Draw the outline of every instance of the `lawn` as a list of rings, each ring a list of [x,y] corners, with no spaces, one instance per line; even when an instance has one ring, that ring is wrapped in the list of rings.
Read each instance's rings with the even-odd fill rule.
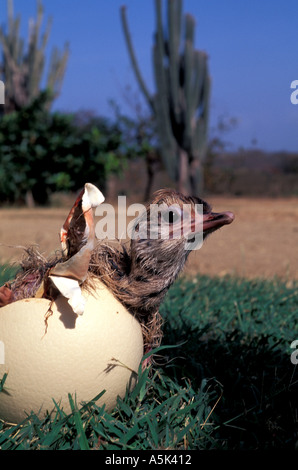
[[[0,449],[117,449],[121,450],[164,449],[216,449],[239,450],[270,449],[296,449],[298,444],[298,368],[291,361],[291,343],[298,338],[298,283],[275,280],[246,280],[234,277],[215,277],[199,275],[195,277],[183,277],[171,288],[161,309],[164,320],[164,334],[162,346],[155,354],[155,366],[140,373],[137,387],[121,401],[112,413],[107,413],[104,408],[96,406],[96,397],[92,402],[81,405],[76,403],[74,397],[69,397],[73,412],[66,416],[57,404],[52,414],[42,421],[33,414],[20,426],[8,426],[0,422]],[[13,274],[8,270],[0,272],[0,283]],[[5,389],[5,377],[3,377],[0,388]]]

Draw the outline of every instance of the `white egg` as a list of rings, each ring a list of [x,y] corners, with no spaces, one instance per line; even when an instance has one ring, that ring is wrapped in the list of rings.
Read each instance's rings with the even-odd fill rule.
[[[76,315],[65,298],[60,295],[52,305],[47,299],[24,299],[8,305],[0,309],[0,340],[3,352],[3,359],[0,363],[0,380],[4,373],[8,373],[3,390],[0,394],[0,419],[10,423],[20,423],[32,411],[42,417],[54,408],[53,398],[67,413],[71,411],[67,393],[71,393],[78,403],[91,400],[103,390],[107,390],[97,403],[106,405],[108,411],[116,405],[117,396],[124,397],[127,387],[134,388],[137,376],[137,371],[143,355],[143,340],[141,327],[139,323],[108,290],[103,284],[96,280],[96,293],[83,291],[86,303],[83,315]],[[51,305],[52,313],[48,310]]]

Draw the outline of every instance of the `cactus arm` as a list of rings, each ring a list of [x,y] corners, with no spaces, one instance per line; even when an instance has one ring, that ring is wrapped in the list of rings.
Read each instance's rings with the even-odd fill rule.
[[[184,127],[183,146],[188,152],[190,148],[190,143],[192,135],[193,99],[194,99],[192,91],[193,91],[192,87],[193,69],[192,65],[193,61],[193,47],[190,41],[185,42],[184,59],[184,105],[183,109],[184,121]]]
[[[37,8],[37,18],[35,23],[34,20],[30,20],[29,39],[29,48],[27,58],[26,56],[25,61],[28,65],[29,70],[28,83],[28,88],[29,100],[31,100],[37,95],[39,90],[39,86],[44,68],[44,55],[45,39],[49,32],[49,24],[46,32],[43,38],[41,48],[38,44],[43,17],[43,9],[42,5],[40,1],[38,1]]]
[[[182,0],[176,1],[169,1],[168,6],[168,44],[169,72],[169,81],[171,101],[172,109],[174,116],[176,122],[181,122],[181,109],[179,103],[179,52],[181,28],[182,6]]]
[[[171,95],[169,87],[169,71],[164,62],[165,52],[165,43],[163,35],[162,15],[161,6],[162,5],[161,0],[155,0],[156,10],[156,25],[155,42],[153,50],[153,60],[156,86],[157,90],[155,104],[157,126],[162,150],[161,153],[164,164],[170,177],[176,180],[178,171],[177,152],[177,145],[173,133],[171,121],[170,98]]]
[[[165,88],[164,71],[163,67],[160,67],[160,62],[162,58],[157,44],[155,44],[153,51],[154,59],[153,57],[156,85],[158,90],[155,96],[155,107],[156,113],[155,115],[161,149],[161,156],[166,169],[170,177],[174,180],[176,179],[178,170],[176,161],[177,149],[171,126],[169,111],[169,105],[167,93]]]
[[[204,85],[204,81],[207,74],[208,76],[207,65],[207,57],[205,53],[201,51],[196,50],[194,51],[193,70],[194,75],[193,86],[193,96],[192,109],[192,113],[195,113],[196,108],[200,106],[201,98],[201,91]]]
[[[193,158],[204,160],[206,153],[208,132],[209,114],[209,107],[211,84],[211,80],[206,70],[204,80],[204,84],[202,89],[201,106],[201,113],[196,122],[196,126],[194,132],[192,146],[192,151],[191,151]]]
[[[184,143],[184,147],[189,153],[191,150],[191,143],[195,125],[195,114],[197,106],[198,106],[199,82],[196,72],[200,73],[201,71],[197,69],[195,61],[196,53],[194,49],[194,41],[195,19],[190,15],[185,15],[185,37],[184,60],[184,74],[185,78],[184,85],[185,107],[184,113],[185,125],[185,130],[183,142]]]
[[[48,74],[47,79],[47,88],[51,90],[54,96],[57,96],[60,92],[62,84],[66,69],[66,67],[69,55],[69,46],[67,42],[66,44],[63,53],[62,53],[56,48],[53,49],[50,60],[50,65]]]
[[[185,39],[186,43],[188,41],[193,45],[194,45],[194,41],[195,25],[195,20],[192,15],[188,14],[186,14],[185,17]]]
[[[121,6],[121,17],[124,34],[129,54],[132,66],[136,77],[140,87],[152,110],[154,111],[154,101],[144,81],[138,65],[136,57],[132,43],[126,15],[126,6]]]

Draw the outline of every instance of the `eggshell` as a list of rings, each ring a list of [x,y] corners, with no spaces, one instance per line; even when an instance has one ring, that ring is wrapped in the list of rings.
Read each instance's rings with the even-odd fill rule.
[[[65,298],[61,296],[51,305],[52,313],[48,318],[46,331],[45,318],[51,303],[45,299],[24,299],[8,305],[0,309],[0,340],[4,346],[4,364],[0,364],[0,380],[4,373],[8,373],[4,388],[0,395],[0,419],[10,423],[19,423],[32,411],[41,417],[54,408],[53,397],[67,413],[71,411],[67,393],[71,393],[78,403],[91,400],[103,390],[107,390],[97,403],[106,405],[108,411],[115,406],[118,395],[124,397],[127,387],[133,388],[136,381],[136,375],[143,353],[143,341],[141,328],[138,322],[107,289],[96,279],[96,293],[82,292],[87,301],[83,315],[76,316]]]

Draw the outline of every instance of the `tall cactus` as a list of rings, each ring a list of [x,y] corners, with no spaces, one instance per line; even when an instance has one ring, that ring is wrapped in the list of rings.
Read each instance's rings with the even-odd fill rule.
[[[162,0],[155,0],[156,14],[156,29],[153,50],[153,62],[156,91],[153,95],[149,92],[138,66],[129,31],[126,15],[126,6],[121,7],[121,16],[124,33],[133,69],[140,87],[155,117],[156,121],[162,160],[169,175],[177,184],[181,191],[197,194],[202,191],[203,183],[203,174],[202,163],[206,155],[210,87],[210,77],[208,71],[208,59],[206,53],[195,49],[194,44],[195,20],[190,14],[184,16],[184,36],[182,42],[182,0],[167,0],[167,27],[163,27],[162,8]]]
[[[14,17],[13,6],[13,0],[7,0],[8,19],[7,26],[7,32],[3,26],[0,29],[0,44],[2,47],[2,61],[0,68],[2,79],[5,83],[5,88],[6,96],[4,110],[5,113],[20,109],[24,106],[30,104],[39,94],[45,66],[45,51],[49,37],[51,25],[51,20],[48,20],[44,34],[41,34],[41,29],[43,18],[43,6],[41,0],[37,0],[37,17],[35,21],[32,18],[29,23],[29,30],[28,47],[25,52],[24,41],[19,35],[20,21],[20,16]],[[60,91],[66,68],[68,57],[68,45],[66,44],[62,53],[56,48],[54,48],[51,55],[49,68],[45,86],[52,91],[52,97],[48,104],[49,107]]]

